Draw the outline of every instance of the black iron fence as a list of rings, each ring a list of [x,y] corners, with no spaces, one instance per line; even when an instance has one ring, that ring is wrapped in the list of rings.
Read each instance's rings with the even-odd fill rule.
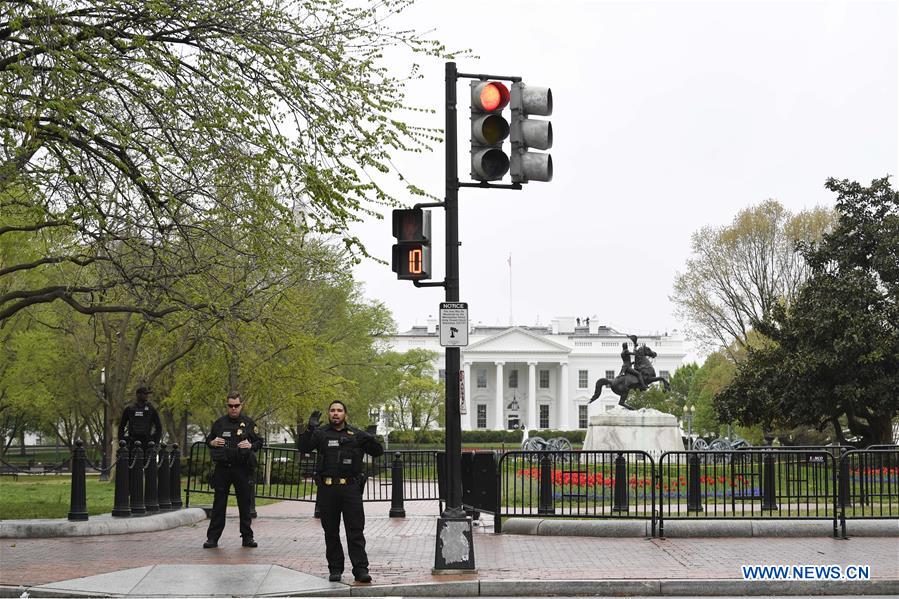
[[[643,451],[551,451],[467,452],[463,455],[463,502],[469,510],[495,513],[495,532],[501,532],[503,517],[624,518],[651,520],[652,534],[663,534],[666,519],[805,519],[833,521],[834,535],[847,536],[848,521],[866,519],[899,519],[899,446],[877,446],[862,450],[833,447],[748,448],[729,451],[680,451],[661,454],[657,463]],[[70,520],[87,520],[86,471],[91,468],[102,473],[115,472],[115,518],[181,509],[181,464],[178,444],[142,447],[138,442],[130,449],[121,441],[114,464],[105,470],[89,460],[83,443],[79,440],[66,463],[71,471]],[[387,453],[376,459],[367,458],[364,502],[391,502],[390,517],[404,517],[403,501],[441,500],[445,495],[438,450],[404,450]],[[315,455],[288,448],[264,447],[259,453],[254,497],[316,502],[316,488],[313,478]],[[207,444],[198,441],[191,446],[184,506],[189,506],[190,494],[214,494],[208,480],[213,468]]]
[[[364,470],[367,477],[363,498],[366,502],[392,502],[391,515],[401,515],[403,501],[438,500],[437,450],[403,450],[387,453],[377,458],[365,457]],[[316,502],[316,485],[313,479],[316,453],[305,454],[295,449],[275,447],[263,447],[258,453],[254,485],[256,498]],[[196,442],[191,446],[185,502],[189,507],[192,494],[209,495],[214,494],[214,488],[209,484],[214,467],[208,447],[205,442]]]
[[[726,451],[684,451],[663,453],[656,462],[645,452],[587,451],[559,452],[509,452],[499,459],[494,531],[501,532],[503,517],[579,518],[634,518],[650,520],[653,533],[664,534],[664,521],[676,519],[791,519],[832,521],[834,536],[847,536],[847,522],[856,519],[899,519],[899,447],[889,446],[877,449],[855,450],[837,447],[781,448],[754,448]]]
[[[819,519],[832,521],[835,537],[837,533],[837,510],[838,461],[831,452],[819,450],[743,449],[736,451],[697,451],[669,452],[660,456],[657,475],[659,532],[664,535],[664,521],[672,519]]]
[[[651,519],[654,523],[655,488],[653,484],[654,464],[650,454],[640,451],[515,451],[506,453],[499,458],[497,502],[494,524],[495,532],[502,532],[502,517],[619,518]]]

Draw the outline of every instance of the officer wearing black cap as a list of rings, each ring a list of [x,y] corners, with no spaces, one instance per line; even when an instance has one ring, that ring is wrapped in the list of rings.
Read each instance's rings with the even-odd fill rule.
[[[315,470],[321,523],[324,531],[330,582],[340,581],[344,568],[344,554],[339,535],[340,517],[343,516],[349,554],[355,581],[369,583],[372,579],[368,571],[369,565],[365,547],[362,493],[364,483],[363,472],[363,453],[376,457],[384,453],[383,447],[371,434],[346,424],[346,405],[338,399],[329,405],[329,424],[319,427],[320,411],[313,411],[306,429],[298,438],[298,449],[303,452],[318,451]]]
[[[147,386],[139,386],[136,392],[136,403],[125,408],[120,421],[118,431],[119,440],[126,440],[130,449],[137,440],[141,443],[141,447],[145,450],[151,440],[158,447],[162,433],[162,427],[158,411],[147,401],[151,391]]]
[[[211,449],[211,456],[215,466],[213,475],[214,501],[204,548],[216,548],[224,528],[227,503],[230,488],[233,484],[239,511],[240,532],[243,547],[257,547],[251,526],[251,500],[253,492],[250,482],[253,478],[257,461],[256,452],[263,446],[263,441],[258,435],[258,429],[252,419],[240,413],[243,405],[239,393],[232,391],[228,396],[226,402],[228,413],[215,421],[206,439],[207,444]]]

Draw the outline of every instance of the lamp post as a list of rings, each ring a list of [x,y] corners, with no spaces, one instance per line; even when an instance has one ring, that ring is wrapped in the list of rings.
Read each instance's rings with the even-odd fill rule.
[[[692,424],[695,413],[695,405],[689,405],[685,404],[683,408],[684,417],[687,423],[688,430],[687,435],[688,441],[688,445],[687,449],[689,450],[693,448],[692,428]]]
[[[108,481],[109,477],[108,470],[109,466],[108,451],[108,431],[109,427],[108,414],[108,404],[105,367],[101,367],[100,378],[102,393],[103,415],[103,419],[101,439],[101,471],[99,477],[99,481]]]

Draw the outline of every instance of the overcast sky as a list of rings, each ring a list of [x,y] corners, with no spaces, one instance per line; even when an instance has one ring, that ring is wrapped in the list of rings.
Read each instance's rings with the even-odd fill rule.
[[[522,76],[526,84],[553,88],[554,181],[528,183],[522,191],[460,190],[460,298],[468,302],[473,323],[526,325],[547,324],[555,316],[589,316],[624,332],[649,333],[682,329],[669,298],[675,276],[690,256],[690,235],[703,226],[728,224],[739,210],[774,197],[793,212],[819,205],[832,206],[835,198],[823,186],[828,176],[864,181],[897,173],[899,49],[899,2],[642,2],[483,0],[420,0],[402,18],[420,30],[430,30],[451,49],[470,48],[479,58],[459,58],[459,71]],[[392,311],[401,331],[436,315],[443,289],[420,289],[397,279],[388,266],[367,262],[355,270],[368,298],[382,300]],[[420,186],[443,198],[444,148],[438,145],[432,154],[398,157],[397,163]],[[443,62],[424,63],[424,79],[410,88],[410,103],[437,109],[432,121],[418,121],[443,128]],[[393,241],[389,219],[363,223],[354,230],[372,253],[389,261]],[[459,82],[459,179],[468,180],[468,80]],[[443,210],[434,210],[434,280],[443,279]]]

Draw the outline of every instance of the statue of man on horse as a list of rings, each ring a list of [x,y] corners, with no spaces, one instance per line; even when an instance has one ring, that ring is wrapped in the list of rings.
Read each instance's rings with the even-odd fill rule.
[[[596,382],[595,391],[588,403],[592,402],[599,397],[604,386],[609,386],[613,393],[619,396],[619,405],[628,409],[632,409],[626,402],[631,389],[647,390],[649,384],[656,382],[661,382],[667,392],[671,386],[664,377],[657,376],[650,359],[657,357],[657,353],[644,343],[638,347],[636,335],[630,335],[629,338],[634,346],[634,351],[629,350],[627,342],[622,343],[622,350],[621,354],[623,365],[619,375],[612,380],[601,378]],[[633,364],[630,360],[633,355]]]

